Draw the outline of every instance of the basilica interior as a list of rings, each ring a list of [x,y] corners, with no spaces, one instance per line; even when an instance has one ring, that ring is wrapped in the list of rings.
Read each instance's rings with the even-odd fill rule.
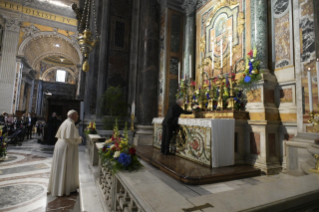
[[[4,122],[0,121],[0,212],[31,212],[54,211],[62,212],[153,211],[165,212],[176,211],[319,211],[319,0],[0,0],[0,109]],[[84,139],[79,146],[79,189],[69,196],[55,197],[48,194],[47,190],[54,151],[50,122],[53,112],[61,123],[68,118],[67,114],[72,108],[79,113],[78,131]],[[109,139],[113,140],[117,128],[127,140],[132,158],[136,154],[143,168],[133,171],[113,171],[107,168],[104,158]],[[182,114],[178,120],[179,130],[175,131],[169,146],[170,155],[162,155],[161,150],[165,137],[163,121],[170,110],[181,99],[181,108],[191,114]],[[13,124],[24,119],[29,114],[36,119],[28,137]],[[11,117],[11,134],[7,124]]]

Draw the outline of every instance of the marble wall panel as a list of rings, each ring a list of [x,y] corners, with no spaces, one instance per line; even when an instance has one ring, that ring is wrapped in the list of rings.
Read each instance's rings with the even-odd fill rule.
[[[171,45],[170,47],[172,52],[178,53],[180,50],[180,35],[182,30],[181,28],[181,24],[180,24],[182,20],[181,21],[181,16],[176,14],[172,14],[171,19]]]
[[[264,94],[265,92],[265,98],[264,96],[265,100],[265,103],[275,103],[275,99],[274,90],[271,90],[265,89]]]
[[[285,68],[291,67],[293,64],[293,37],[292,32],[293,34],[292,27],[292,8],[290,0],[273,0],[272,3],[272,8],[273,14],[272,12],[273,47],[273,62],[276,70],[279,70]]]
[[[260,155],[260,133],[255,133],[251,132],[250,135],[250,153],[253,154]]]
[[[280,103],[288,103],[293,102],[293,92],[292,88],[288,88],[290,89],[281,89],[280,92]]]
[[[171,57],[170,62],[170,67],[169,71],[170,69],[170,74],[178,76],[178,67],[179,59],[176,57]]]
[[[272,156],[276,156],[276,134],[274,133],[269,133],[268,136],[268,142],[269,154],[270,158]]]
[[[169,82],[169,106],[171,106],[175,104],[176,100],[176,95],[178,88],[178,83],[177,79],[171,79]]]
[[[261,89],[255,89],[257,90],[252,90],[248,92],[247,93],[247,101],[251,103],[256,102],[260,102],[262,101],[261,96]]]

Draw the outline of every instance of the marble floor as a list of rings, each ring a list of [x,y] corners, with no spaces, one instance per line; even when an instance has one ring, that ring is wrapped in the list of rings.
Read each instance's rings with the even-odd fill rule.
[[[9,146],[7,159],[0,162],[0,212],[8,211],[21,212],[40,212],[44,211],[67,212],[80,212],[82,210],[89,212],[98,212],[107,211],[103,208],[97,187],[95,183],[99,175],[98,168],[90,166],[85,151],[85,146],[79,146],[79,153],[80,179],[80,194],[74,193],[67,197],[53,197],[47,194],[47,187],[54,147],[45,145],[38,144],[36,139],[25,141],[22,146]],[[260,176],[218,183],[202,185],[186,185],[172,178],[155,167],[141,160],[145,169],[188,201],[191,202],[196,202],[198,198],[212,198],[211,195],[219,195],[229,191],[234,192],[249,188],[249,190],[262,186],[267,187],[268,183],[276,182],[280,183],[283,180],[292,180],[300,177],[300,173],[280,173],[279,175],[267,176],[264,175]]]
[[[36,139],[29,139],[31,140],[24,141],[22,146],[9,146],[8,149],[6,158],[0,162],[0,212],[10,211],[15,212],[42,212],[46,211],[63,212],[80,212],[79,196],[78,193],[74,193],[67,197],[52,197],[51,195],[47,195],[47,187],[49,179],[50,170],[53,154],[54,146],[50,146],[38,144]]]

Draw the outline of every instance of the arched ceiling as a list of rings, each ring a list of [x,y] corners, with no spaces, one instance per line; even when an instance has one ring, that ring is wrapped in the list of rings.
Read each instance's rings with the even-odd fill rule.
[[[75,64],[69,59],[63,56],[51,55],[52,56],[45,57],[45,58],[41,60],[49,64],[61,66],[73,66],[77,64]]]
[[[60,37],[53,35],[46,35],[44,36],[39,36],[35,37],[31,40],[25,45],[23,50],[23,54],[29,64],[34,68],[36,67],[37,63],[46,58],[52,59],[63,58],[70,63],[76,64],[80,64],[80,58],[78,52],[73,45],[66,40]]]

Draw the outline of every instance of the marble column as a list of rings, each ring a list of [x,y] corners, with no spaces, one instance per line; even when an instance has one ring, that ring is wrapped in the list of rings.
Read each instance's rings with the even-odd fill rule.
[[[16,71],[16,57],[19,40],[20,27],[22,23],[20,19],[6,17],[2,16],[5,22],[5,26],[3,34],[3,39],[2,52],[0,72],[0,94],[1,98],[0,105],[0,111],[4,111],[11,112],[13,107],[14,87],[15,83]]]
[[[34,80],[32,80],[32,82],[30,90],[30,95],[28,96],[29,100],[28,111],[30,114],[32,111],[32,106],[33,98],[34,84]]]
[[[194,66],[195,56],[195,28],[195,18],[196,16],[194,11],[192,9],[190,12],[186,14],[185,28],[184,33],[184,43],[185,43],[183,67],[183,75],[185,75],[189,77],[190,64],[189,63],[189,57],[191,54],[192,58],[192,66]],[[194,78],[194,73],[192,75]],[[193,71],[194,71],[193,67],[192,70]]]
[[[19,101],[20,93],[21,82],[22,72],[23,64],[21,62],[17,62],[16,65],[16,75],[14,89],[14,97],[13,102],[12,113],[15,114],[16,110],[18,110]]]
[[[156,116],[157,112],[157,90],[158,80],[159,58],[158,53],[159,55],[159,5],[156,0],[141,0],[140,17],[140,41],[138,63],[138,82],[137,105],[137,120],[140,125],[151,125],[152,119]]]
[[[251,1],[251,45],[252,49],[256,45],[258,51],[257,54],[257,58],[261,61],[260,66],[261,64],[261,69],[265,71],[268,71],[268,47],[269,49],[268,42],[268,19],[267,4],[268,6],[267,0],[253,0],[255,1]],[[250,51],[248,48],[246,52]]]
[[[19,109],[21,112],[24,108],[23,107],[23,103],[25,88],[25,84],[26,84],[24,80],[22,80],[21,83],[20,95],[19,102]]]
[[[43,91],[43,82],[42,80],[38,80],[37,98],[36,107],[36,114],[39,116],[41,116],[42,111]]]
[[[110,14],[109,16],[110,4],[110,0],[104,0],[100,2],[102,4],[98,7],[100,7],[102,12],[100,21],[98,21],[98,25],[100,25],[99,29],[100,33],[100,39],[99,43],[100,47],[99,52],[99,58],[97,71],[98,77],[96,83],[97,81],[97,98],[98,102],[104,93],[106,89],[107,76],[108,70],[108,60],[105,58],[108,58],[109,40],[109,26],[110,20],[109,22]],[[103,109],[101,104],[97,103],[96,106],[96,113],[97,117],[103,117]]]

